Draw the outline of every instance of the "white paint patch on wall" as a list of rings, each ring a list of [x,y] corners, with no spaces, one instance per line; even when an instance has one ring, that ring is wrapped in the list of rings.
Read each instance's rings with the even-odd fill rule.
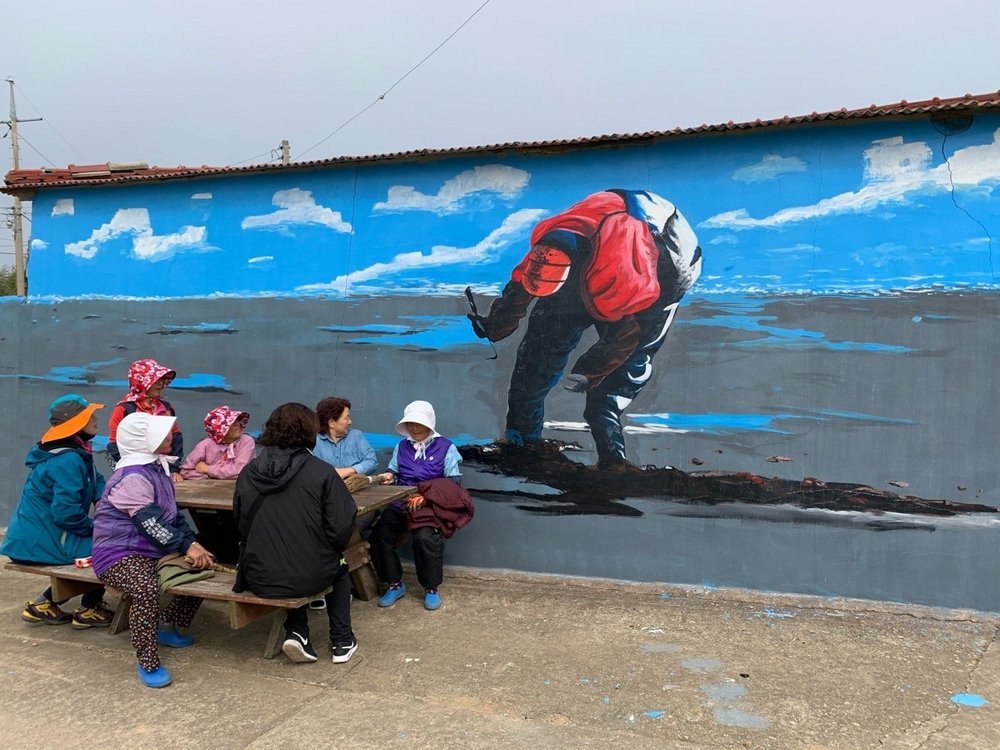
[[[1000,128],[994,132],[992,143],[971,146],[955,151],[947,162],[931,168],[932,148],[925,142],[905,143],[901,136],[875,140],[863,153],[865,165],[862,186],[856,191],[840,193],[810,205],[785,208],[763,218],[754,218],[743,208],[720,213],[701,223],[700,227],[736,229],[776,228],[788,224],[834,214],[867,212],[887,203],[904,203],[910,194],[920,191],[935,191],[951,189],[952,185],[968,187],[1000,184]]]
[[[213,198],[212,193],[205,192],[201,193],[196,193],[191,196],[191,199],[196,200],[209,200]]]
[[[85,240],[66,244],[64,248],[66,253],[85,259],[90,259],[94,257],[102,245],[123,235],[133,234],[133,254],[137,259],[153,261],[161,260],[172,255],[177,249],[210,249],[205,243],[207,231],[204,226],[183,226],[180,231],[163,235],[155,235],[152,230],[148,210],[144,208],[118,209],[110,222],[104,223]]]
[[[53,206],[51,213],[52,217],[64,215],[70,216],[74,215],[74,202],[72,198],[58,199]]]
[[[40,239],[31,239],[30,246],[30,250],[42,250],[48,247],[48,243]]]
[[[349,222],[343,221],[341,213],[316,203],[311,192],[298,188],[276,191],[271,202],[279,209],[269,214],[248,216],[241,221],[241,228],[245,230],[252,229],[280,230],[290,225],[298,225],[317,224],[342,233],[350,233],[354,230]]]
[[[526,171],[503,165],[483,165],[465,171],[446,181],[435,195],[428,195],[416,190],[413,186],[395,185],[388,189],[387,200],[374,205],[373,212],[427,211],[442,215],[461,211],[466,198],[475,194],[492,194],[507,199],[516,198],[528,184],[531,175]]]
[[[522,237],[527,228],[537,222],[547,212],[539,209],[522,209],[505,218],[500,227],[492,231],[482,240],[471,247],[459,248],[447,246],[435,246],[426,254],[418,251],[398,254],[387,262],[374,264],[366,268],[337,277],[328,283],[312,284],[297,287],[301,291],[341,290],[347,285],[393,276],[411,269],[428,268],[486,260],[495,251]]]
[[[763,157],[760,162],[742,167],[734,171],[731,179],[747,183],[766,182],[777,178],[784,174],[805,171],[806,167],[802,160],[796,157],[786,157],[776,154],[768,154]]]

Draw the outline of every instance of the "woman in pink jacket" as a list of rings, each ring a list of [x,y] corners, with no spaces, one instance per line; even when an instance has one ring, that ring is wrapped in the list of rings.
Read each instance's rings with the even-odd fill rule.
[[[181,465],[180,472],[185,479],[235,479],[254,456],[255,442],[252,437],[243,432],[249,420],[249,413],[234,410],[224,405],[211,410],[205,417],[204,424],[209,437],[198,443]]]

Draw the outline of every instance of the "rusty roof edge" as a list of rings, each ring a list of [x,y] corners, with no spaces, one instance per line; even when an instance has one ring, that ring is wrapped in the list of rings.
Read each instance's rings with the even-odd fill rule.
[[[521,142],[517,141],[488,145],[411,150],[369,155],[356,155],[281,164],[259,164],[243,166],[149,167],[133,172],[121,171],[108,176],[84,178],[66,168],[9,171],[0,192],[19,196],[33,195],[37,190],[69,187],[110,185],[280,171],[296,171],[368,162],[399,161],[520,150],[568,150],[583,146],[604,145],[705,134],[735,132],[804,124],[816,124],[846,120],[924,115],[939,112],[1000,108],[1000,91],[943,99],[939,97],[913,102],[902,100],[896,103],[851,109],[843,108],[826,112],[776,118],[681,127],[663,131],[587,136],[571,139]],[[55,177],[55,173],[64,171],[72,173],[67,177]],[[49,174],[56,179],[43,179]]]

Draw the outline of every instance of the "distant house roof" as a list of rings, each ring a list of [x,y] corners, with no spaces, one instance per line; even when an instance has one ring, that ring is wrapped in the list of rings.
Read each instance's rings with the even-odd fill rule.
[[[693,127],[641,133],[615,134],[560,140],[529,142],[517,142],[480,146],[414,150],[374,155],[338,157],[312,161],[294,162],[288,165],[262,164],[243,166],[151,167],[143,163],[120,164],[108,163],[60,168],[23,169],[8,171],[1,192],[27,197],[39,189],[146,182],[222,175],[308,169],[362,162],[411,160],[417,158],[461,155],[519,150],[551,149],[566,150],[582,146],[620,144],[701,134],[752,130],[824,122],[1000,109],[1000,91],[989,93],[911,102],[906,101],[851,110],[846,109],[766,120],[759,119],[740,123],[708,124]]]

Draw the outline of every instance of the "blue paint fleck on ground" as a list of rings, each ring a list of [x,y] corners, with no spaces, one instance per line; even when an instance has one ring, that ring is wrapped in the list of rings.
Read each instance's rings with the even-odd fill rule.
[[[654,719],[662,717],[666,712],[662,710],[648,710],[643,712],[643,715]]]
[[[658,596],[659,596],[660,599],[669,599],[671,595],[667,592],[660,592]]]
[[[714,715],[717,721],[722,725],[754,729],[765,729],[769,726],[766,718],[737,709],[730,708],[722,709],[721,708],[714,711]]]
[[[722,683],[720,684],[710,684],[701,686],[701,690],[712,700],[721,702],[726,701],[734,701],[745,696],[747,692],[746,688],[741,685],[734,683]]]
[[[959,705],[969,707],[981,707],[987,705],[989,702],[981,695],[969,693],[960,693],[951,696],[951,701]]]
[[[602,696],[601,700],[603,704],[607,705],[610,704],[611,700],[609,696]]]
[[[715,659],[703,658],[686,659],[681,663],[684,668],[693,671],[707,671],[720,668],[723,666],[721,661]]]

